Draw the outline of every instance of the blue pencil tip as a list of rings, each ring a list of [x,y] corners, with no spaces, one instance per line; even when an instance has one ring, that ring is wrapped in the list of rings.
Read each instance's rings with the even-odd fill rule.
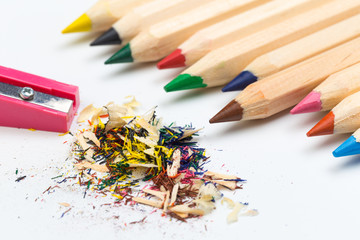
[[[236,91],[245,89],[247,86],[257,81],[258,78],[252,73],[249,71],[243,71],[222,89],[223,92]]]
[[[353,155],[360,154],[360,142],[357,142],[356,138],[353,136],[351,136],[342,144],[335,150],[333,152],[333,156],[336,157],[340,157]]]

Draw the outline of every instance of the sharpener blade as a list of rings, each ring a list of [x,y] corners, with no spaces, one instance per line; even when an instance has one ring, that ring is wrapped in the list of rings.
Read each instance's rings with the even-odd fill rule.
[[[0,83],[0,95],[6,96],[15,99],[32,103],[33,104],[42,106],[51,109],[62,112],[68,113],[73,105],[73,101],[68,99],[63,98],[51,95],[36,91],[34,91],[34,94],[32,98],[28,100],[24,100],[20,95],[21,90],[22,91],[23,87],[20,87],[5,83],[1,82]]]

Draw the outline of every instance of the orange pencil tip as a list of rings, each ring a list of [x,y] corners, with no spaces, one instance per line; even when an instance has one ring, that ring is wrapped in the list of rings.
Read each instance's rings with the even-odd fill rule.
[[[312,128],[307,134],[308,137],[316,136],[333,134],[334,132],[334,117],[335,117],[332,111],[331,111]]]

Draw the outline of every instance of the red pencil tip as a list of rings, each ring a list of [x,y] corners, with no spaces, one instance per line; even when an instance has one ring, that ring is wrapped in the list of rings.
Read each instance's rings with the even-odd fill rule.
[[[334,130],[334,117],[335,117],[332,111],[331,111],[312,128],[307,134],[308,137],[324,135],[333,134]]]
[[[185,57],[182,53],[181,49],[176,49],[176,50],[162,60],[157,64],[158,69],[176,68],[181,67],[185,67],[185,61],[186,61]]]

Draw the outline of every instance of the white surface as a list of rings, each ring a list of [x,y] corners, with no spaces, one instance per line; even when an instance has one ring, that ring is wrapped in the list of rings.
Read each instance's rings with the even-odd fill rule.
[[[0,2],[0,65],[6,66],[80,86],[81,108],[92,103],[99,106],[111,101],[122,103],[125,96],[134,95],[143,105],[141,109],[145,111],[154,105],[158,105],[158,115],[164,117],[166,122],[176,121],[180,124],[192,123],[197,127],[205,127],[199,141],[201,146],[206,147],[211,160],[208,169],[235,174],[248,180],[243,189],[231,196],[234,200],[249,202],[251,208],[259,209],[260,214],[255,217],[243,217],[236,223],[227,226],[225,217],[230,211],[221,205],[213,213],[201,219],[191,220],[186,224],[160,217],[160,213],[149,214],[126,207],[99,207],[93,194],[84,199],[77,187],[56,189],[51,195],[41,193],[55,182],[51,178],[67,171],[70,167],[69,161],[65,161],[70,149],[69,143],[62,143],[70,138],[66,136],[61,137],[55,133],[0,127],[0,239],[74,239],[78,237],[84,239],[134,239],[138,237],[150,239],[219,239],[358,239],[359,208],[360,196],[358,185],[360,178],[360,157],[334,159],[330,153],[350,135],[308,138],[304,135],[324,114],[291,116],[285,112],[266,120],[246,123],[208,124],[208,119],[232,99],[237,93],[221,93],[219,89],[166,93],[161,88],[180,71],[158,71],[153,64],[136,65],[131,64],[104,66],[103,62],[118,48],[114,47],[88,47],[97,34],[81,34],[61,35],[61,30],[95,2],[84,0],[56,0],[52,1],[38,0],[12,0]],[[61,219],[61,214],[66,210],[57,202],[70,202],[73,209]],[[140,220],[143,216],[148,216],[145,224],[125,225],[132,221]],[[19,175],[27,176],[22,182],[14,182]],[[20,174],[15,175],[16,168]]]

